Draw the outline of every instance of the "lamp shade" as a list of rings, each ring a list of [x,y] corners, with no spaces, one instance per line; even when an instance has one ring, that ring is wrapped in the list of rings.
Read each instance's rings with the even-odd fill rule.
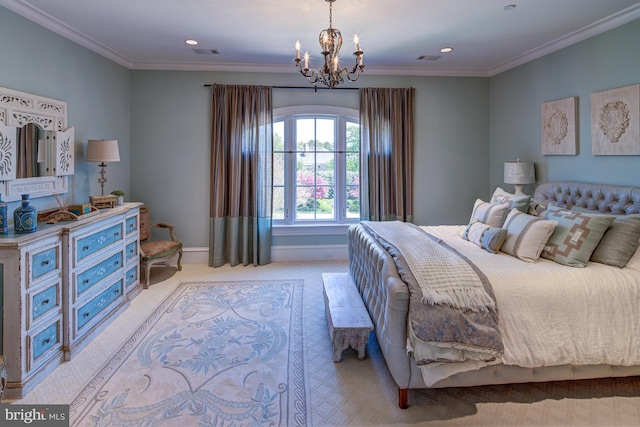
[[[116,162],[120,161],[118,146],[118,140],[109,140],[101,139],[99,140],[88,140],[88,143],[86,155],[86,160],[93,162]]]
[[[521,161],[516,161],[504,162],[504,183],[509,184],[523,185],[535,183],[535,176],[534,163],[527,161]]]

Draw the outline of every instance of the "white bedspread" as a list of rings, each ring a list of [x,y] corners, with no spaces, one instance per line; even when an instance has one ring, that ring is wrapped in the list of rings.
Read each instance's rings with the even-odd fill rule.
[[[640,253],[636,253],[625,268],[621,269],[591,262],[584,268],[567,267],[546,259],[540,259],[534,263],[527,263],[504,253],[492,254],[461,238],[464,226],[424,226],[425,230],[443,240],[466,256],[481,269],[491,282],[497,303],[500,327],[505,349],[502,363],[531,368],[566,364],[581,365],[609,364],[614,365],[640,365]]]

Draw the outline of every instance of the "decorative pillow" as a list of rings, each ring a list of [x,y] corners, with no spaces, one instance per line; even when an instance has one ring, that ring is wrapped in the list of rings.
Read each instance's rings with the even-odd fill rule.
[[[585,267],[596,247],[613,221],[615,217],[596,214],[591,214],[573,211],[550,205],[542,216],[545,219],[558,221],[558,225],[544,249],[541,256],[559,263],[574,267]]]
[[[527,195],[519,196],[508,192],[504,190],[500,187],[497,187],[492,196],[490,202],[496,204],[506,204],[510,208],[516,208],[522,212],[527,213],[529,208],[531,197]]]
[[[634,214],[632,215],[624,215],[614,216],[615,219],[600,241],[598,245],[592,254],[590,260],[596,262],[619,267],[624,267],[640,245],[640,214]],[[589,213],[595,212],[587,209],[573,206],[572,211]]]
[[[469,223],[479,222],[496,227],[502,227],[510,208],[504,204],[496,204],[485,202],[478,198],[475,203]]]
[[[552,220],[545,220],[539,217],[526,214],[514,208],[509,214],[504,224],[503,228],[507,230],[507,236],[502,246],[501,251],[516,257],[527,262],[535,262],[539,257],[544,247],[555,229],[557,222]]]
[[[505,240],[507,234],[507,230],[497,227],[490,226],[481,222],[476,222],[468,225],[463,233],[462,237],[477,245],[491,253],[498,253]]]
[[[531,200],[528,210],[528,214],[536,216],[540,216],[547,208],[547,206],[536,201],[532,199]]]

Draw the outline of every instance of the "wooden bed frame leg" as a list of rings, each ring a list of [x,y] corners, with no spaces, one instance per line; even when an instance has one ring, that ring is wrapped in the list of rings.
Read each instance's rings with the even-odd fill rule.
[[[408,407],[408,388],[399,388],[399,407],[402,409],[407,409]]]

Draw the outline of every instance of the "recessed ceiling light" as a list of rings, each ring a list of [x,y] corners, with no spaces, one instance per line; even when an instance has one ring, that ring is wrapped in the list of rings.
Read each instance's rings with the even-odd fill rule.
[[[453,48],[449,47],[444,47],[440,49],[440,52],[443,53],[448,53],[453,51]]]
[[[189,39],[184,41],[186,42],[185,43],[192,46],[198,45],[199,42],[197,40]]]
[[[516,5],[514,4],[510,4],[503,7],[505,8],[502,8],[506,11],[512,10],[516,8]]]

